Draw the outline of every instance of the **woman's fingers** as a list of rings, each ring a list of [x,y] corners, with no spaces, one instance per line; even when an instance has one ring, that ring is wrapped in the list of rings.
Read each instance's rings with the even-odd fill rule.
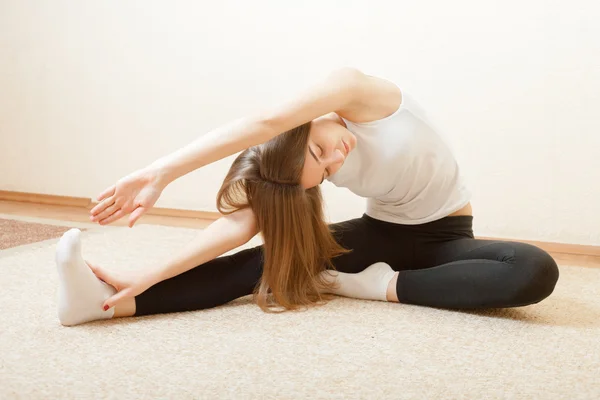
[[[97,198],[97,201],[101,201],[110,196],[113,196],[115,192],[116,188],[116,185],[113,185],[103,191]]]
[[[97,221],[101,221],[109,217],[119,210],[120,208],[117,204],[113,204],[107,208],[93,217],[93,220]]]
[[[126,288],[107,299],[103,304],[102,309],[105,311],[113,307],[119,303],[121,301],[127,297],[130,297],[130,292],[131,292],[130,288]]]
[[[116,211],[116,212],[104,219],[99,221],[99,224],[102,225],[110,224],[111,223],[118,220],[123,217],[127,213],[122,209],[120,209]]]
[[[115,203],[115,199],[114,196],[112,196],[105,199],[95,206],[90,212],[93,217],[100,213]]]
[[[129,218],[129,227],[131,228],[137,221],[146,211],[147,209],[144,207],[140,206],[134,210],[131,214]]]
[[[102,307],[105,311],[115,306],[119,302],[130,295],[132,289],[128,288],[125,288],[114,295],[110,297],[103,303]],[[118,285],[114,284],[113,280],[105,270],[95,265],[90,263],[87,260],[85,261],[97,278],[114,287],[118,289]]]
[[[86,263],[98,279],[110,284],[109,279],[105,271],[96,265],[91,263],[86,260],[85,261]]]

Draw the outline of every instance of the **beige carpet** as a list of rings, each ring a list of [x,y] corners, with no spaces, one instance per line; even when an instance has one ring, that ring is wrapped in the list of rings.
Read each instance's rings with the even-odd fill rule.
[[[270,315],[262,312],[245,297],[218,308],[194,312],[106,321],[69,328],[60,327],[56,315],[56,276],[53,258],[56,239],[41,246],[23,246],[0,253],[0,300],[2,316],[0,335],[0,399],[15,399],[321,399],[591,399],[600,398],[600,269],[561,266],[561,276],[554,294],[540,304],[523,308],[474,312],[460,312],[389,303],[338,298],[326,306],[305,312]],[[195,235],[195,230],[142,225],[133,229],[102,227],[83,233],[85,258],[113,268],[143,268],[157,258],[166,256]]]
[[[63,233],[71,229],[69,226],[60,226],[31,222],[4,218],[0,218],[0,250],[4,250],[10,248],[61,237]]]

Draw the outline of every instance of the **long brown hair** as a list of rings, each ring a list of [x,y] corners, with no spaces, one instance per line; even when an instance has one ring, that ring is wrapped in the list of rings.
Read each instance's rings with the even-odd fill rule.
[[[337,243],[324,217],[322,195],[319,185],[305,190],[300,183],[311,126],[310,122],[279,135],[263,144],[251,147],[241,153],[234,161],[217,195],[217,208],[223,214],[229,214],[251,206],[264,242],[263,250],[264,260],[262,277],[253,294],[254,301],[264,312],[282,312],[286,310],[297,310],[300,306],[305,307],[324,304],[333,297],[320,292],[323,289],[330,289],[334,286],[319,274],[326,269],[335,269],[331,261],[334,256],[349,252]]]

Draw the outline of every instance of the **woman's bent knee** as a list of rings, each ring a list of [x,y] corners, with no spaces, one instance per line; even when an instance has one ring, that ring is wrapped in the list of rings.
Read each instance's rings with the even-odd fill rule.
[[[518,292],[516,301],[522,305],[538,303],[549,296],[553,292],[559,277],[559,270],[556,262],[549,253],[535,246],[523,243],[517,251],[516,263],[517,270],[521,278],[521,290]]]

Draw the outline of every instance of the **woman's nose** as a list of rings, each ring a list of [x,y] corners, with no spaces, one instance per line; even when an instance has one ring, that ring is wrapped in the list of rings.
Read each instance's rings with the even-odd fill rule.
[[[344,161],[345,157],[341,150],[337,149],[330,155],[329,160],[328,160],[330,164],[333,164],[338,163]]]

